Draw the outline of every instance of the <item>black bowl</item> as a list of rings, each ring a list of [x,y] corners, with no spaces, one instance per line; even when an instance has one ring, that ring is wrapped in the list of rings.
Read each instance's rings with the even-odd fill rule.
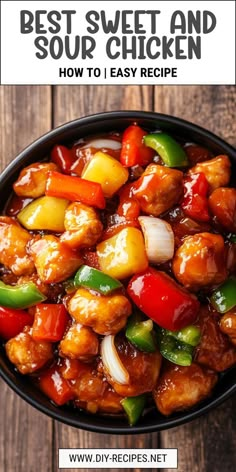
[[[22,168],[47,156],[54,145],[59,143],[64,144],[70,143],[88,135],[115,130],[122,130],[134,122],[151,131],[159,129],[170,133],[188,142],[194,142],[207,147],[215,154],[228,154],[231,159],[234,169],[236,165],[236,151],[223,140],[205,129],[180,119],[166,115],[154,113],[134,111],[116,111],[88,116],[65,124],[49,132],[30,145],[17,156],[8,166],[0,177],[0,201],[5,203],[11,192],[12,184]],[[236,391],[236,368],[230,369],[221,375],[217,384],[211,396],[190,410],[174,414],[169,418],[164,417],[154,408],[149,410],[135,427],[130,428],[125,417],[112,415],[91,415],[66,406],[57,407],[26,378],[18,373],[5,355],[4,347],[0,346],[0,374],[9,386],[25,400],[39,410],[53,418],[69,425],[94,432],[125,434],[152,432],[166,429],[180,425],[196,418],[223,402]]]

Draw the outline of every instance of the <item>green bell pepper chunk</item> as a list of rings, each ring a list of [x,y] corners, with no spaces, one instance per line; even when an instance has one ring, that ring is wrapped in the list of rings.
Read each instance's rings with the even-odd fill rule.
[[[231,277],[227,280],[220,286],[215,290],[210,298],[210,301],[214,308],[220,313],[224,313],[232,309],[236,304],[236,279],[235,277]]]
[[[125,411],[128,417],[128,419],[130,426],[132,426],[136,424],[142,413],[144,409],[146,401],[146,396],[143,394],[138,396],[132,397],[127,397],[122,400],[121,399],[121,404]]]
[[[235,234],[231,234],[230,238],[229,236],[229,241],[235,243],[236,243],[236,235]]]
[[[136,347],[141,350],[145,352],[156,352],[156,347],[153,335],[153,323],[151,319],[146,320],[142,322],[137,315],[134,315],[129,318],[127,325],[125,334],[128,340]]]
[[[11,308],[22,309],[27,308],[43,301],[48,297],[41,293],[33,282],[29,282],[21,285],[14,285],[16,286],[7,285],[0,280],[0,305]]]
[[[76,287],[81,286],[92,289],[96,290],[102,294],[106,295],[119,288],[123,287],[120,281],[113,278],[106,274],[101,271],[87,265],[83,265],[77,272],[74,278],[74,283]]]
[[[171,335],[169,335],[165,329],[159,329],[158,332],[158,336],[159,346],[160,352],[164,358],[175,364],[182,366],[190,366],[192,363],[192,358],[194,347],[189,344],[184,343],[176,339]]]
[[[199,327],[192,325],[190,325],[178,331],[173,332],[173,331],[166,330],[166,334],[170,336],[173,336],[175,339],[180,341],[186,344],[190,345],[194,347],[198,345],[200,340],[201,334],[200,328],[197,328]]]
[[[149,147],[153,149],[159,154],[163,161],[166,166],[171,167],[185,167],[189,165],[188,158],[184,150],[172,137],[165,133],[155,133],[144,136],[144,144]]]

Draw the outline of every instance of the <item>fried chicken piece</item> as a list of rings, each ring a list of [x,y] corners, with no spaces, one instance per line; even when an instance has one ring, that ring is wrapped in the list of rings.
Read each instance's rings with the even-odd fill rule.
[[[103,391],[102,396],[96,398],[87,402],[85,401],[83,402],[79,400],[75,400],[75,404],[76,406],[86,410],[91,413],[103,412],[104,413],[118,413],[123,412],[123,408],[121,404],[122,397],[116,393],[108,383],[105,383],[105,390]]]
[[[47,284],[60,282],[70,277],[81,266],[82,262],[81,258],[65,244],[61,242],[56,236],[51,235],[47,235],[33,242],[30,247],[30,253],[34,261],[37,273],[41,281]]]
[[[211,193],[217,188],[226,186],[229,184],[231,173],[231,165],[229,157],[226,155],[220,155],[214,158],[197,164],[189,170],[189,174],[198,173],[204,173],[205,176],[209,184],[209,192]]]
[[[232,344],[236,345],[236,309],[229,311],[222,316],[219,326],[220,326],[220,330],[229,337]]]
[[[64,336],[59,345],[59,351],[61,356],[68,357],[72,359],[78,359],[86,361],[90,360],[92,358],[98,354],[99,344],[98,337],[94,331],[90,328],[74,322]]]
[[[178,203],[183,192],[183,174],[181,171],[155,164],[149,164],[142,175],[135,183],[133,187],[133,195],[138,202],[143,212],[149,215],[158,216],[168,210],[176,204]]]
[[[125,337],[118,335],[115,340],[115,344],[120,360],[127,370],[129,375],[129,384],[120,384],[114,380],[104,367],[104,372],[108,381],[117,393],[123,397],[130,396],[136,396],[146,392],[151,392],[155,386],[160,372],[162,357],[158,351],[152,353],[142,352],[132,345]]]
[[[197,324],[200,328],[201,332],[201,337],[199,345],[196,347],[195,356],[195,361],[208,367],[218,372],[221,372],[236,364],[236,349],[230,342],[227,336],[222,331],[219,324],[220,317],[210,306],[202,305],[198,316],[199,316]]]
[[[96,211],[92,208],[79,202],[73,202],[66,210],[64,223],[66,231],[61,235],[60,240],[68,244],[71,248],[88,247],[95,245],[101,235],[103,228],[103,226],[97,215]]]
[[[76,321],[76,322],[92,328],[96,333],[106,335],[111,334],[115,334],[121,330],[125,325],[128,317],[131,313],[131,305],[127,297],[121,294],[116,293],[108,296],[101,295],[83,288],[79,288],[70,300],[68,304],[68,310],[70,314]]]
[[[158,382],[153,394],[156,405],[159,411],[164,415],[169,415],[176,411],[188,409],[195,405],[210,395],[214,386],[217,381],[217,374],[194,363],[186,367],[168,363],[165,368]]]
[[[216,189],[210,196],[209,199],[209,206],[211,213],[215,216],[217,220],[227,231],[232,232],[236,232],[236,188],[231,188],[224,187]]]
[[[97,362],[86,364],[78,360],[64,359],[65,364],[61,367],[62,376],[71,382],[72,387],[75,397],[75,405],[92,413],[100,412],[111,413],[116,413],[124,411],[121,404],[122,397],[116,393],[106,380],[102,371]]]
[[[52,343],[44,341],[35,341],[32,337],[32,327],[26,326],[23,331],[13,338],[8,341],[5,346],[7,355],[9,359],[17,368],[20,373],[25,374],[29,374],[35,372],[41,368],[49,361],[53,358],[53,352]]]
[[[16,194],[21,197],[26,197],[37,198],[45,194],[47,175],[48,171],[58,171],[57,165],[51,162],[49,163],[44,163],[36,162],[26,167],[21,171],[19,176],[17,180],[14,184],[13,187]]]
[[[32,259],[27,252],[27,245],[31,239],[31,235],[16,222],[13,218],[5,216],[0,216],[0,263],[11,269],[12,273],[18,276],[32,274],[35,269],[34,264]]]
[[[178,281],[190,290],[196,291],[204,287],[210,287],[221,283],[227,278],[226,256],[226,252],[224,244],[224,240],[222,236],[205,232],[206,233],[199,233],[192,236],[186,237],[182,245],[177,250],[174,256],[172,266],[174,274]]]

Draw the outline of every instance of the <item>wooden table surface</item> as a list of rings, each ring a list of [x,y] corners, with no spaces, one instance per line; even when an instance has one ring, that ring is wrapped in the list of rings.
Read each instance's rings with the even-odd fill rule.
[[[189,120],[206,127],[236,146],[236,89],[232,86],[69,86],[0,86],[0,162],[3,169],[23,147],[53,127],[78,117],[97,112],[126,109],[153,111],[170,114]],[[38,412],[18,397],[0,379],[0,472],[53,472],[59,469],[57,465],[58,448],[112,447],[117,448],[146,448],[171,447],[178,448],[179,472],[233,472],[236,468],[236,395],[206,416],[180,427],[162,432],[142,435],[115,436],[82,431],[59,423]],[[142,472],[148,469],[135,469]],[[92,469],[81,469],[85,471]]]

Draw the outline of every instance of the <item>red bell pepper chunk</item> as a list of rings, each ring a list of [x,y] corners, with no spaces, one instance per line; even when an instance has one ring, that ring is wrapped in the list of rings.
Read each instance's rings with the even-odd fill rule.
[[[143,141],[144,136],[148,134],[144,130],[136,125],[131,125],[124,131],[122,139],[122,145],[120,157],[120,161],[124,167],[131,167],[137,165],[144,166],[151,162],[155,154],[155,151],[145,145]]]
[[[117,209],[117,213],[118,215],[126,218],[131,220],[133,219],[137,219],[140,214],[140,206],[137,200],[133,197],[132,193],[133,189],[133,183],[131,183],[126,185],[120,190],[119,195],[120,201],[119,205]]]
[[[48,172],[48,177],[46,187],[46,195],[51,196],[67,199],[73,201],[80,201],[84,204],[94,206],[101,209],[105,209],[105,200],[101,185],[99,183],[86,180],[79,177],[65,175],[55,171]]]
[[[64,173],[69,174],[71,170],[71,167],[74,162],[73,156],[71,152],[67,147],[60,145],[55,145],[52,150],[51,153],[51,158],[54,163],[58,165],[58,166]]]
[[[6,215],[9,216],[13,216],[11,217],[17,216],[18,213],[30,203],[34,200],[33,199],[28,197],[19,197],[18,195],[14,194],[13,194],[8,202],[6,206]]]
[[[0,338],[5,339],[3,340],[8,340],[14,337],[20,333],[26,325],[32,325],[34,319],[32,315],[30,315],[27,311],[14,309],[0,306]]]
[[[39,379],[39,387],[45,394],[47,396],[55,403],[60,406],[66,403],[74,398],[74,395],[70,386],[68,382],[62,376],[57,365],[42,373]]]
[[[138,202],[136,200],[132,199],[128,199],[128,200],[121,203],[119,205],[117,209],[117,214],[124,217],[128,219],[137,219],[140,214],[140,206]]]
[[[196,220],[205,222],[210,220],[210,217],[208,209],[208,201],[207,196],[209,185],[205,176],[204,173],[197,173],[192,175],[184,177],[184,196],[182,201],[181,206],[187,216]]]
[[[63,304],[40,304],[36,306],[33,326],[32,333],[32,337],[36,340],[40,341],[43,340],[45,341],[56,342],[61,340],[63,336],[70,318]]]
[[[200,162],[202,162],[211,159],[213,156],[211,152],[207,149],[197,145],[192,144],[185,146],[184,149],[192,165],[193,166]]]
[[[196,297],[188,292],[179,285],[170,277],[165,273],[149,267],[146,271],[140,274],[133,276],[128,285],[128,294],[136,305],[150,318],[161,327],[173,331],[181,329],[195,321],[200,305]]]

